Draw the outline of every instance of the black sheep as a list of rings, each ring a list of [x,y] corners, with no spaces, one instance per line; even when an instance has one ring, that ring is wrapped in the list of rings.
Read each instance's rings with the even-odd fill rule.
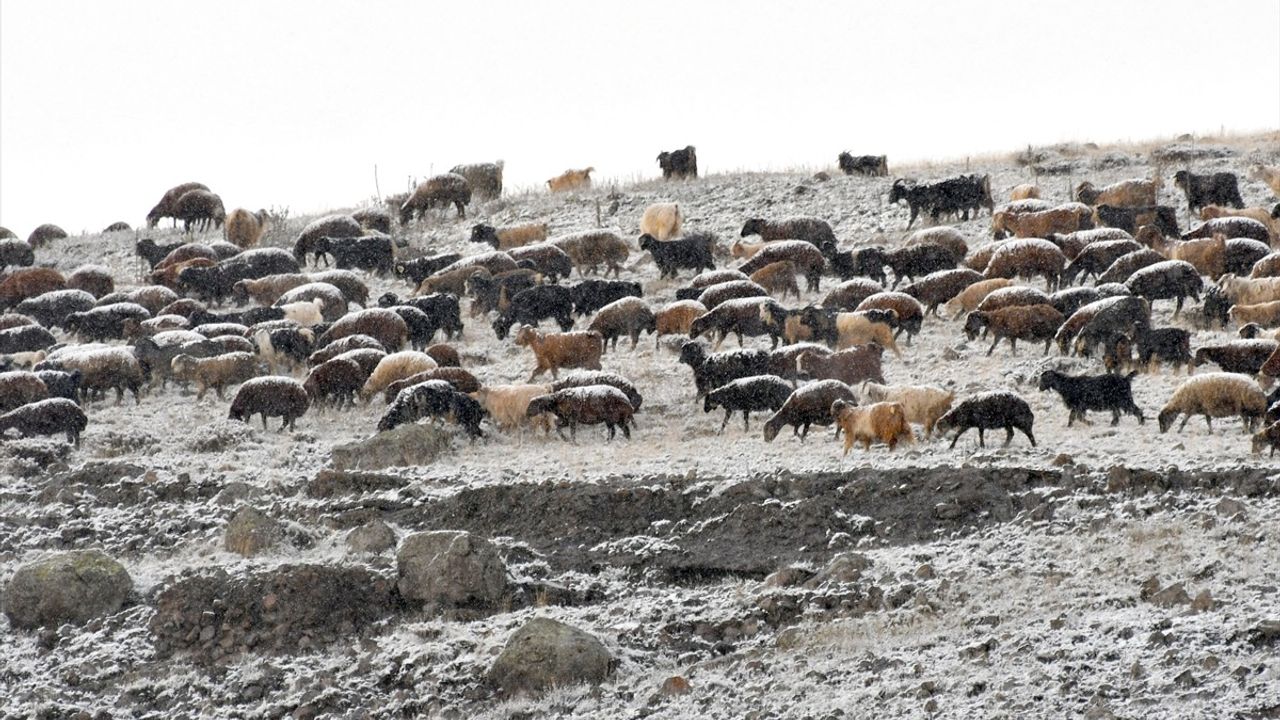
[[[1095,288],[1080,287],[1054,292],[1050,297],[1050,304],[1067,318],[1081,307],[1099,300],[1103,297]]]
[[[409,340],[414,350],[421,350],[431,344],[436,334],[440,328],[437,321],[418,308],[407,305],[397,305],[389,308],[404,320],[409,330]]]
[[[693,146],[686,146],[685,148],[668,152],[664,151],[657,156],[657,160],[665,180],[675,178],[680,179],[698,178],[696,150]]]
[[[15,308],[16,312],[29,316],[45,327],[65,327],[66,318],[73,313],[86,312],[94,308],[97,302],[93,295],[83,290],[70,289],[52,291],[21,301]]]
[[[854,156],[847,152],[841,152],[838,156],[838,167],[846,175],[860,174],[870,176],[888,176],[887,157],[883,155],[879,156],[865,155]]]
[[[836,422],[830,406],[838,399],[856,405],[857,400],[851,388],[845,383],[832,379],[824,379],[804,385],[792,392],[784,403],[764,424],[763,435],[766,442],[773,442],[782,427],[789,425],[793,427],[793,433],[803,442],[811,425],[827,426]]]
[[[866,277],[882,285],[886,282],[884,268],[887,262],[884,249],[876,246],[852,250],[840,251],[834,242],[826,241],[819,248],[826,259],[831,273],[846,281],[855,277]]]
[[[616,374],[607,372],[587,370],[583,371],[577,371],[566,377],[551,384],[553,392],[574,387],[585,387],[593,385],[608,385],[620,390],[626,396],[634,411],[639,411],[643,400],[641,395],[630,381]]]
[[[333,256],[335,266],[340,269],[355,268],[374,272],[380,276],[393,271],[394,253],[392,238],[386,235],[373,235],[357,237],[324,238],[325,248]]]
[[[730,382],[708,393],[704,400],[704,412],[709,413],[719,407],[726,411],[719,433],[723,432],[734,412],[741,411],[744,419],[744,431],[749,431],[749,414],[753,411],[763,411],[776,412],[786,401],[792,391],[791,385],[777,375],[762,375],[740,378]]]
[[[1263,365],[1279,346],[1276,340],[1250,339],[1228,341],[1224,343],[1202,346],[1196,350],[1193,363],[1195,367],[1211,362],[1217,364],[1225,372],[1255,375],[1259,373]]]
[[[574,308],[573,294],[570,289],[556,285],[540,285],[522,291],[512,297],[506,309],[501,312],[492,324],[495,334],[500,339],[505,338],[513,325],[526,324],[537,327],[543,319],[554,319],[562,331],[568,332],[573,326],[572,312]],[[602,281],[584,281],[588,282],[604,282]]]
[[[393,293],[386,293],[378,298],[377,306],[383,308],[392,308],[398,305],[414,307],[426,314],[438,328],[443,329],[450,340],[462,335],[464,328],[461,318],[459,299],[450,293],[433,293],[428,295],[402,299]]]
[[[1201,321],[1207,329],[1212,329],[1215,324],[1224,328],[1229,322],[1229,312],[1232,304],[1220,288],[1212,284],[1206,291],[1201,310]]]
[[[151,318],[151,313],[136,303],[122,302],[93,308],[84,312],[75,312],[67,315],[63,324],[68,331],[76,334],[86,341],[98,341],[123,338],[126,320],[141,322]]]
[[[1142,249],[1135,241],[1126,239],[1095,242],[1088,245],[1064,268],[1061,278],[1061,283],[1071,285],[1079,277],[1082,283],[1092,276],[1096,277],[1101,275],[1120,257]]]
[[[1193,360],[1190,348],[1190,333],[1185,329],[1170,327],[1153,329],[1139,326],[1135,332],[1133,341],[1136,351],[1136,361],[1142,367],[1148,367],[1153,360],[1171,364],[1177,369],[1184,365],[1190,366]]]
[[[767,351],[742,349],[722,352],[707,355],[705,347],[696,341],[686,341],[681,347],[679,362],[690,366],[694,373],[696,396],[700,397],[712,390],[736,379],[749,376],[768,374],[770,365],[770,355]]]
[[[518,269],[492,275],[485,271],[475,273],[466,280],[466,290],[472,298],[470,313],[473,317],[477,315],[499,310],[502,303],[522,291],[537,285],[539,280],[537,271],[526,269]]]
[[[614,280],[587,279],[570,288],[573,313],[580,316],[592,313],[614,301],[626,296],[642,297],[643,293],[640,283]]]
[[[182,241],[160,245],[150,238],[145,238],[138,241],[135,246],[135,253],[148,263],[148,267],[152,268],[174,250],[186,244]]]
[[[711,233],[695,233],[679,239],[663,241],[659,240],[648,234],[641,235],[639,239],[639,249],[650,252],[660,272],[660,277],[676,277],[680,269],[691,269],[696,273],[706,269],[716,269],[712,253],[717,238]]]
[[[1160,205],[1141,207],[1117,207],[1105,204],[1095,207],[1095,216],[1101,226],[1121,229],[1131,234],[1136,234],[1140,226],[1151,225],[1165,237],[1178,237],[1180,231],[1177,224],[1175,208]]]
[[[0,354],[7,354],[38,351],[46,349],[57,343],[56,337],[46,328],[36,325],[24,325],[0,330]]]
[[[1122,411],[1136,416],[1142,425],[1145,421],[1143,414],[1133,401],[1131,384],[1136,371],[1123,376],[1113,374],[1072,376],[1053,370],[1047,370],[1040,375],[1039,386],[1040,391],[1056,390],[1069,410],[1068,428],[1077,418],[1087,423],[1087,411],[1111,411],[1113,417],[1112,425],[1117,425]]]
[[[1120,333],[1132,338],[1141,328],[1150,327],[1150,304],[1140,297],[1121,297],[1099,310],[1080,330],[1076,336],[1076,347],[1084,356],[1089,356],[1093,349],[1108,336],[1114,333]]]
[[[419,285],[428,277],[460,260],[463,256],[458,253],[445,253],[401,262],[394,264],[394,272],[396,276],[409,280],[415,288]]]
[[[76,369],[69,372],[57,370],[40,370],[35,373],[45,384],[50,397],[58,397],[78,401],[82,376],[81,370]]]
[[[34,435],[49,435],[65,433],[68,441],[76,447],[80,445],[80,435],[85,429],[88,423],[86,414],[75,402],[61,397],[44,399],[24,405],[0,416],[0,440],[6,430],[15,429],[23,436]]]
[[[1188,209],[1193,212],[1207,205],[1230,206],[1236,208],[1242,208],[1244,204],[1238,188],[1238,179],[1234,173],[1223,172],[1201,175],[1184,170],[1175,172],[1174,185],[1183,191],[1188,201]]]
[[[1190,297],[1198,301],[1203,284],[1200,274],[1190,263],[1179,260],[1167,260],[1150,265],[1135,272],[1125,283],[1131,293],[1150,302],[1161,299],[1172,299],[1176,300],[1175,317],[1179,314],[1186,298]]]
[[[885,263],[893,272],[895,277],[891,288],[897,286],[904,278],[912,280],[918,277],[923,277],[935,272],[954,268],[957,261],[952,252],[944,246],[932,243],[922,243],[917,245],[907,246],[890,251],[885,254]]]
[[[256,279],[275,274],[291,274],[299,272],[299,264],[289,252],[279,248],[254,248],[222,261],[211,267],[186,267],[178,274],[178,284],[180,288],[197,296],[203,300],[219,303],[231,295],[234,284],[241,280]]]
[[[1023,432],[1035,448],[1036,444],[1032,430],[1034,415],[1028,403],[1017,394],[1007,391],[988,391],[968,397],[939,418],[934,429],[942,434],[953,428],[958,430],[948,447],[954,448],[960,436],[972,428],[978,429],[980,447],[985,447],[984,430],[1002,428],[1006,430],[1006,446],[1012,439],[1015,428]]]
[[[1266,243],[1248,238],[1231,238],[1226,240],[1224,258],[1224,272],[1234,274],[1243,277],[1248,277],[1257,262],[1271,253],[1271,247]]]

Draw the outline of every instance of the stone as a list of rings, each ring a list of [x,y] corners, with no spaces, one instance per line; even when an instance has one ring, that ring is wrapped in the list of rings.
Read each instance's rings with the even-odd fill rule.
[[[1191,600],[1182,583],[1176,583],[1167,587],[1152,594],[1149,600],[1151,603],[1161,607],[1171,607],[1175,605],[1189,604]]]
[[[589,633],[549,618],[538,617],[530,620],[513,634],[494,663],[487,676],[489,681],[507,695],[524,694],[539,694],[554,687],[562,687],[587,683],[595,685],[606,681],[615,668],[617,662],[600,641]]]
[[[396,466],[429,465],[450,448],[452,436],[449,431],[427,424],[409,423],[385,432],[380,432],[368,439],[336,446],[331,450],[331,464],[339,470],[359,469],[374,470]]]
[[[122,607],[133,587],[132,579],[121,564],[99,550],[66,552],[22,566],[15,573],[5,589],[3,609],[13,626],[22,628],[55,627],[64,623],[83,624],[94,618],[112,614]]]
[[[1223,498],[1215,505],[1215,510],[1219,515],[1230,518],[1243,515],[1246,509],[1244,504],[1237,500],[1230,498]]]
[[[872,561],[863,554],[854,552],[847,552],[836,556],[831,562],[816,575],[804,584],[806,588],[815,588],[830,583],[850,583],[855,582],[861,578],[864,571],[871,567]]]
[[[360,553],[378,554],[395,547],[397,538],[394,530],[383,521],[375,519],[351,530],[346,537],[346,543],[350,551]]]
[[[1210,590],[1206,589],[1199,592],[1191,602],[1191,608],[1197,612],[1205,612],[1214,608],[1215,604]]]
[[[687,694],[691,691],[691,685],[687,679],[681,676],[670,676],[662,683],[660,691],[663,696],[675,696]]]
[[[276,520],[249,506],[242,506],[231,519],[226,528],[224,536],[224,543],[226,550],[247,557],[256,555],[278,543],[283,538],[284,532],[282,525]]]
[[[457,607],[491,609],[497,606],[508,592],[508,578],[507,569],[495,546],[488,540],[464,531],[436,531],[414,534],[404,539],[397,554],[400,593],[407,599],[450,608]]]

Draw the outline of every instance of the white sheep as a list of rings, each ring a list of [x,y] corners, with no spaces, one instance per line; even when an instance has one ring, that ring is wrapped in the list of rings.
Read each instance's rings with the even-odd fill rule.
[[[862,384],[862,390],[867,400],[875,402],[900,402],[906,413],[908,422],[923,425],[926,437],[930,437],[937,420],[950,409],[956,394],[934,386],[920,385],[913,386],[907,385],[886,386],[868,380]]]
[[[263,369],[254,354],[246,352],[233,352],[209,358],[197,358],[184,354],[176,355],[170,362],[173,376],[179,380],[196,381],[198,385],[197,400],[201,400],[209,387],[214,388],[218,399],[222,401],[224,388],[231,385],[242,383],[261,374]]]
[[[553,391],[551,385],[539,384],[484,385],[479,391],[471,394],[488,412],[492,420],[501,430],[508,431],[537,423],[547,435],[550,430],[550,415],[544,414],[532,419],[525,416],[530,401],[536,397],[549,394]]]
[[[284,319],[293,321],[304,327],[309,328],[324,322],[323,312],[325,307],[325,301],[321,298],[315,298],[308,301],[301,301],[284,304],[278,307],[284,312]]]
[[[874,342],[884,348],[893,351],[897,357],[901,358],[901,353],[894,339],[892,329],[886,323],[872,321],[863,314],[859,313],[840,313],[836,315],[837,349],[842,351],[855,345]]]
[[[389,354],[382,358],[369,376],[360,392],[361,399],[367,402],[373,397],[379,394],[392,383],[410,376],[436,368],[437,364],[430,356],[418,351],[403,351]]]
[[[1275,277],[1263,278],[1241,278],[1234,274],[1228,273],[1219,278],[1218,285],[1231,303],[1237,305],[1251,305],[1280,300],[1280,278]]]
[[[967,287],[946,304],[946,309],[954,321],[963,315],[976,309],[983,299],[996,290],[1008,287],[1014,284],[1013,279],[1003,278],[992,278],[979,281]]]
[[[679,236],[683,219],[682,213],[677,203],[671,202],[664,202],[650,204],[645,210],[640,221],[640,233],[650,235],[658,240],[663,241]]]
[[[1157,416],[1161,433],[1168,430],[1179,415],[1185,415],[1178,429],[1182,430],[1193,415],[1204,415],[1208,427],[1212,430],[1211,419],[1238,416],[1242,419],[1246,432],[1251,431],[1255,423],[1264,416],[1267,407],[1266,396],[1256,382],[1248,376],[1234,373],[1214,372],[1189,378],[1178,387]]]

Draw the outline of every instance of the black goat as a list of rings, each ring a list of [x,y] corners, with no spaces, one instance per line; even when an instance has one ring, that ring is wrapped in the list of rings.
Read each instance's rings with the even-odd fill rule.
[[[1136,371],[1124,376],[1112,374],[1071,376],[1054,370],[1049,370],[1042,373],[1039,380],[1039,390],[1044,391],[1052,389],[1058,392],[1069,411],[1068,428],[1077,418],[1087,423],[1087,411],[1111,411],[1113,417],[1112,425],[1118,424],[1121,412],[1132,414],[1138,418],[1140,424],[1146,422],[1143,414],[1133,401],[1131,384]]]

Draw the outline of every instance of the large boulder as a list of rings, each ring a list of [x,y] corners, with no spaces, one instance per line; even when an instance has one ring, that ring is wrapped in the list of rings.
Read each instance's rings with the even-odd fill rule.
[[[428,424],[409,423],[385,432],[380,432],[368,439],[336,446],[331,451],[331,465],[340,470],[376,470],[389,467],[426,465],[434,462],[438,456],[449,450],[453,436],[447,431]]]
[[[436,531],[414,534],[404,539],[397,554],[400,593],[407,599],[447,608],[491,609],[498,605],[508,591],[507,569],[493,544],[487,540],[464,531]]]
[[[4,612],[15,627],[30,628],[59,625],[65,623],[83,624],[93,618],[114,613],[121,608],[133,587],[132,579],[122,565],[102,552],[90,550],[67,552],[22,566],[17,570],[4,592]]]
[[[606,680],[616,667],[615,659],[598,639],[582,630],[548,618],[533,618],[513,634],[488,673],[488,680],[506,694],[537,694],[551,688],[585,683],[598,684]]]
[[[382,520],[375,519],[355,528],[348,533],[345,540],[348,547],[352,552],[358,553],[379,554],[394,547],[396,543],[396,532]]]
[[[255,555],[277,544],[284,536],[282,525],[276,520],[249,506],[244,506],[238,510],[226,527],[224,539],[226,550],[247,557]]]

